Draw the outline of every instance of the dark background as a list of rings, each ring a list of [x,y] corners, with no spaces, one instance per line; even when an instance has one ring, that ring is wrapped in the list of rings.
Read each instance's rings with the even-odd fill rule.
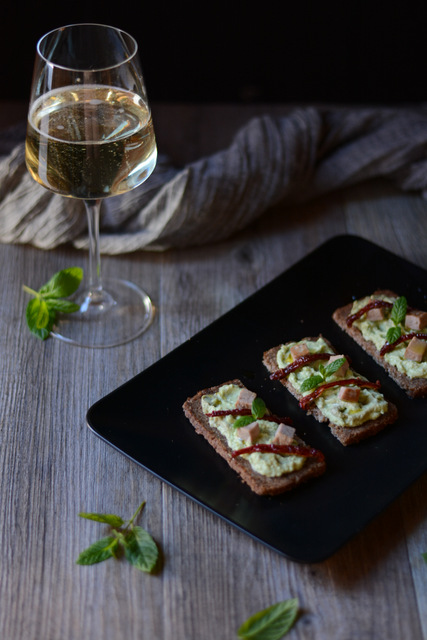
[[[261,0],[251,3],[235,0],[212,2],[153,0],[149,2],[76,0],[62,3],[49,1],[34,3],[6,0],[1,8],[3,32],[0,44],[2,58],[2,79],[0,93],[2,99],[28,99],[36,42],[43,34],[53,28],[75,22],[97,22],[112,24],[130,32],[138,41],[150,101],[257,102],[407,103],[425,101],[427,97],[427,1],[384,1],[358,2],[342,0]]]

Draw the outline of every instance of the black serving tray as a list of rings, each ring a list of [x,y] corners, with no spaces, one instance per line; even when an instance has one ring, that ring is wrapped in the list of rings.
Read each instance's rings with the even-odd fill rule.
[[[411,306],[427,309],[427,271],[359,237],[337,235],[162,359],[93,405],[87,413],[88,425],[98,436],[159,478],[238,528],[292,560],[311,563],[324,560],[335,552],[427,470],[427,399],[410,399],[369,356],[335,325],[330,315],[336,308],[383,287],[405,296]],[[275,414],[292,416],[298,434],[309,444],[324,452],[328,470],[323,476],[278,497],[260,497],[251,491],[202,437],[198,436],[182,412],[183,401],[201,389],[228,381],[239,377],[245,385],[259,394]],[[263,352],[280,343],[320,334],[328,338],[339,351],[349,355],[356,370],[373,380],[379,379],[385,396],[397,405],[400,414],[397,422],[375,436],[356,445],[344,447],[334,438],[327,427],[306,414],[279,382],[271,382],[262,362]]]

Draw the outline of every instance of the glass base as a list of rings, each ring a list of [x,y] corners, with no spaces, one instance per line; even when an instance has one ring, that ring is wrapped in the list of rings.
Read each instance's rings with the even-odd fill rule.
[[[106,278],[103,282],[103,289],[91,293],[85,292],[77,294],[74,299],[80,306],[80,311],[69,314],[59,314],[58,320],[51,333],[53,337],[77,346],[96,348],[103,348],[116,346],[127,343],[143,333],[150,325],[154,316],[154,307],[147,293],[129,281],[110,278]]]

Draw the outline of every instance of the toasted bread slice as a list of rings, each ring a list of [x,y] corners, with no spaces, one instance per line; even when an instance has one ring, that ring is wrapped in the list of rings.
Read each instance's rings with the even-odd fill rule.
[[[364,439],[374,435],[396,420],[398,416],[397,409],[394,404],[387,402],[387,411],[377,418],[368,420],[362,424],[356,426],[346,427],[335,424],[329,420],[313,402],[309,404],[306,410],[309,415],[313,415],[319,422],[328,422],[331,433],[345,446],[354,444]],[[263,358],[264,365],[272,374],[279,370],[279,366],[277,362],[277,356],[282,344],[265,352]],[[299,400],[303,399],[303,395],[290,383],[288,377],[280,379],[281,384],[286,387],[291,394]],[[337,353],[329,341],[321,336],[305,338],[298,342],[307,342],[317,341],[320,337],[326,342],[332,354]]]
[[[394,381],[412,398],[419,397],[427,396],[427,378],[411,378],[398,370],[396,366],[387,362],[376,347],[374,343],[365,339],[360,330],[355,325],[347,326],[347,317],[351,314],[353,303],[350,303],[340,308],[333,313],[332,317],[339,327],[354,339],[356,343],[364,349],[379,365],[383,367]],[[394,298],[398,298],[397,294],[389,290],[378,290],[372,295],[385,295]]]
[[[215,426],[211,425],[209,419],[204,413],[202,407],[202,396],[209,394],[214,394],[224,385],[234,384],[245,390],[245,387],[240,380],[235,379],[213,387],[199,391],[196,395],[187,399],[183,406],[184,412],[198,434],[202,435],[211,445],[219,455],[223,457],[232,469],[238,473],[243,481],[247,483],[254,492],[260,495],[276,495],[292,489],[308,480],[324,473],[326,466],[323,457],[320,453],[319,457],[307,457],[301,469],[285,473],[277,477],[269,477],[254,470],[248,460],[240,456],[232,457],[233,451],[228,444],[225,436],[221,434]],[[302,447],[308,447],[300,438],[295,437],[296,443]]]

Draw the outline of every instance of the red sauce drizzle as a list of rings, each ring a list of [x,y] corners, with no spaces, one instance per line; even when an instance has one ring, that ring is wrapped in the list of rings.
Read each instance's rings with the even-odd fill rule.
[[[410,341],[414,337],[421,339],[427,340],[427,334],[423,333],[411,332],[413,333],[404,334],[399,337],[395,342],[391,343],[386,342],[383,346],[380,351],[380,355],[382,356],[391,351],[400,344],[406,341]]]
[[[249,454],[255,452],[268,453],[272,453],[280,455],[297,455],[305,457],[310,457],[317,458],[322,461],[324,457],[323,453],[313,448],[296,445],[280,445],[259,443],[235,451],[230,455],[234,458],[243,454]]]
[[[318,360],[326,360],[335,355],[331,353],[319,353],[315,354],[309,354],[298,358],[290,364],[284,368],[279,369],[270,375],[270,380],[278,380],[282,379],[287,376],[294,371],[302,367],[311,362]]]
[[[346,322],[349,328],[353,323],[353,322],[357,320],[368,311],[375,308],[382,307],[386,307],[391,308],[393,307],[393,303],[388,302],[384,300],[373,300],[359,310],[355,313],[347,317]]]
[[[205,417],[221,417],[229,415],[236,416],[242,416],[253,415],[250,409],[236,409],[221,410],[217,410],[207,413]],[[274,422],[278,424],[284,424],[291,425],[294,423],[290,417],[280,417],[273,414],[265,414],[261,419],[267,421]],[[254,417],[254,421],[256,420]]]
[[[342,379],[344,380],[333,381],[319,385],[313,392],[305,396],[300,400],[299,405],[301,408],[305,409],[309,403],[321,395],[323,391],[334,386],[344,386],[355,385],[362,388],[370,388],[379,389],[380,385],[379,381],[374,383],[355,378]]]
[[[243,409],[233,408],[235,409],[221,410],[215,410],[209,413],[205,414],[208,417],[220,417],[229,415],[236,416],[242,416],[251,415],[252,413],[250,409]]]

